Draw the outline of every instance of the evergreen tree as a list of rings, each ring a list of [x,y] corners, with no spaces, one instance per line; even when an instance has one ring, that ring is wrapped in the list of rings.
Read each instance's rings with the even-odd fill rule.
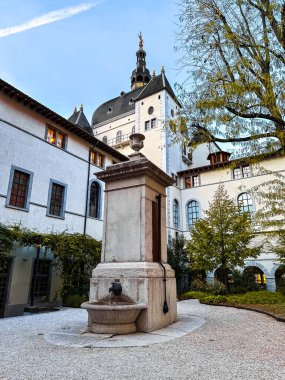
[[[203,269],[207,271],[212,271],[217,268],[219,268],[223,278],[222,282],[228,287],[227,278],[227,274],[238,266],[244,266],[244,260],[250,257],[255,258],[259,255],[261,249],[261,245],[253,245],[254,233],[249,213],[240,211],[233,200],[229,198],[224,186],[220,185],[217,190],[211,203],[209,203],[209,208],[205,213],[205,217],[196,221],[195,225],[190,230],[190,240],[187,242],[186,247],[190,256],[190,265],[192,269]]]

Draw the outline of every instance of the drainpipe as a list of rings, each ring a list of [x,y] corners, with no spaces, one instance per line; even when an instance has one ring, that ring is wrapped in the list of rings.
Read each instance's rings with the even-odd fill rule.
[[[86,194],[85,211],[84,220],[84,224],[83,233],[85,236],[86,232],[87,219],[88,207],[89,189],[90,174],[91,160],[91,148],[89,148],[88,165],[87,181]]]
[[[163,270],[164,293],[164,297],[163,312],[164,314],[168,313],[169,309],[167,302],[166,291],[166,270],[164,265],[162,264],[161,259],[161,194],[160,194],[155,198],[157,198],[158,208],[158,251],[159,263]]]

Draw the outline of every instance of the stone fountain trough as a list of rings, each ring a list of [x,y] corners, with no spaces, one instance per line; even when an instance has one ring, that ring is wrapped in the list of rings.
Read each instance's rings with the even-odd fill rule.
[[[89,330],[94,333],[115,334],[128,334],[136,332],[137,328],[135,323],[141,311],[147,308],[147,304],[133,302],[123,295],[118,297],[110,303],[108,299],[92,302],[86,302],[81,305],[81,308],[87,309],[89,316]]]

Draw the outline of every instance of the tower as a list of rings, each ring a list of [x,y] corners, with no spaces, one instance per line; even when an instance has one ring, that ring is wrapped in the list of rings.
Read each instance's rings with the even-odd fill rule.
[[[139,49],[136,53],[137,58],[136,69],[132,71],[131,80],[131,90],[133,90],[143,86],[149,82],[151,77],[149,71],[146,67],[146,60],[145,62],[146,53],[143,48],[143,43],[142,34],[140,31],[139,38]]]

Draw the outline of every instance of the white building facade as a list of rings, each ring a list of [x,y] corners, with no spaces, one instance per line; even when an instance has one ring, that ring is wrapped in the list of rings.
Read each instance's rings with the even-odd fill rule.
[[[75,110],[69,121],[65,119],[2,80],[0,84],[0,223],[7,225],[19,225],[40,232],[52,232],[86,233],[101,241],[102,234],[102,224],[104,189],[104,184],[96,178],[96,172],[102,171],[108,165],[127,160],[125,156],[95,138],[82,110]],[[6,274],[2,273],[0,277],[0,316],[21,315],[25,307],[29,303],[33,273],[35,253],[31,247],[29,250],[19,247],[15,251]],[[44,256],[42,251],[40,266],[42,277],[34,281],[39,281],[37,297],[52,300],[58,290],[59,281],[57,273],[51,269],[52,256]]]

